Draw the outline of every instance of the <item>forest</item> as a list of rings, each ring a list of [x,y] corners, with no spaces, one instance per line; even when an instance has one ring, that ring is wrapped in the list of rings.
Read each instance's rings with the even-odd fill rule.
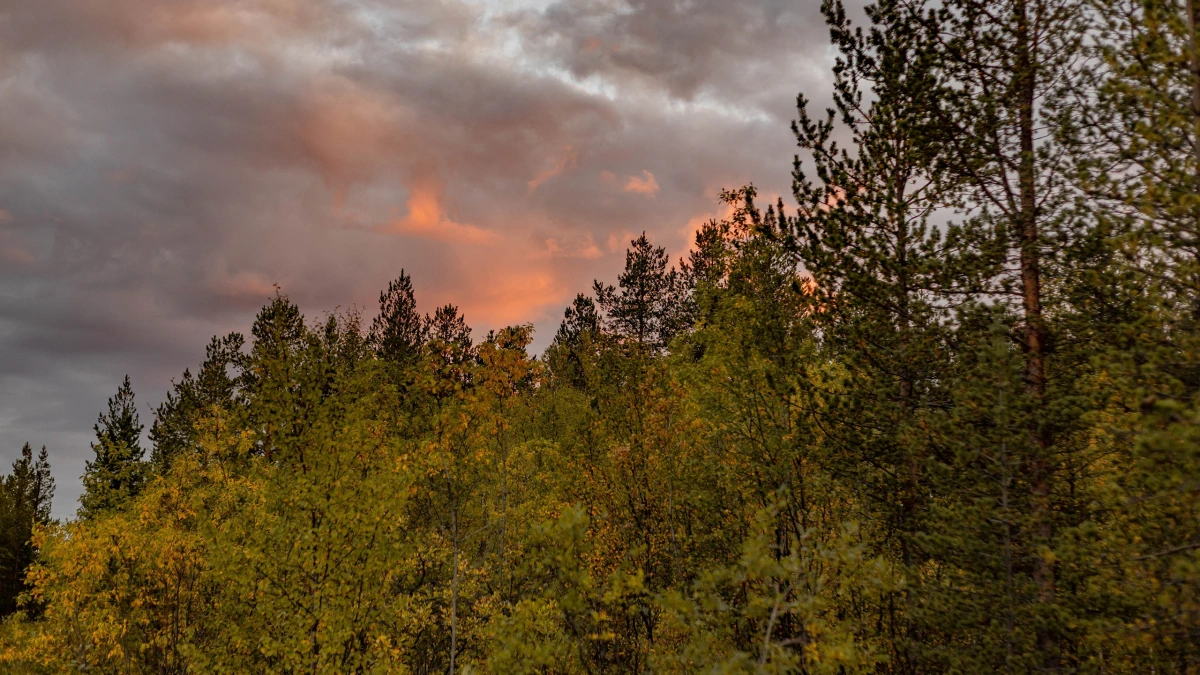
[[[198,369],[184,371],[145,428],[127,377],[99,417],[76,518],[52,521],[49,457],[27,445],[0,488],[0,669],[7,673],[755,673],[1200,673],[1200,49],[1194,0],[877,0],[860,27],[838,0],[822,5],[835,62],[829,111],[798,97],[793,200],[764,204],[753,185],[722,193],[732,215],[703,225],[686,257],[674,261],[644,234],[630,243],[620,275],[575,296],[545,353],[531,355],[532,326],[521,324],[476,337],[455,305],[419,314],[411,278],[401,270],[368,318],[355,311],[307,315],[281,290],[263,307],[247,333],[213,338]]]

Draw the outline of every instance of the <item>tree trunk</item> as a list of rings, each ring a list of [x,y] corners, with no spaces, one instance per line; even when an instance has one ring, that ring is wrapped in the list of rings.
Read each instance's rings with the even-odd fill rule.
[[[457,646],[457,610],[459,571],[459,547],[460,549],[457,515],[456,511],[452,513],[453,549],[453,565],[451,609],[451,633],[449,661],[449,675],[454,675]]]
[[[1040,416],[1046,389],[1045,356],[1046,331],[1043,317],[1040,278],[1040,236],[1038,219],[1035,132],[1035,105],[1038,70],[1037,51],[1032,41],[1028,2],[1017,0],[1014,6],[1016,23],[1015,81],[1017,93],[1020,154],[1018,165],[1019,200],[1018,229],[1023,308],[1025,324],[1025,382]],[[1032,431],[1032,459],[1030,469],[1035,549],[1050,545],[1053,533],[1050,504],[1052,474],[1050,456],[1051,442],[1036,415]],[[1042,605],[1053,603],[1055,598],[1055,570],[1052,562],[1035,553],[1034,578]],[[1057,641],[1052,631],[1041,630],[1039,645],[1052,668],[1056,665]]]

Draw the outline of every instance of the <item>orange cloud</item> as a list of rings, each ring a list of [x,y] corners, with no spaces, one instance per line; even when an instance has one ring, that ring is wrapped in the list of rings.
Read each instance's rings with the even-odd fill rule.
[[[696,235],[707,223],[714,220],[719,222],[733,217],[735,210],[734,206],[727,203],[721,203],[718,210],[693,217],[679,231],[684,237],[685,247],[680,256],[685,256],[694,250]]]
[[[16,237],[10,232],[0,230],[0,259],[16,265],[30,265],[36,262],[36,256],[26,247],[19,242],[15,241]],[[11,222],[12,216],[6,211],[0,209],[0,224]]]
[[[0,244],[0,258],[10,263],[17,265],[29,265],[36,262],[36,257],[27,249],[17,244],[5,245]]]
[[[198,45],[212,45],[242,43],[253,48],[269,45],[276,37],[307,34],[341,18],[320,0],[259,0],[234,4],[215,2],[211,0],[175,0],[166,3],[153,0],[119,0],[111,3],[95,3],[89,18],[96,24],[108,27],[128,42],[144,46],[171,43]]]
[[[556,176],[561,175],[567,171],[572,169],[576,166],[578,158],[577,154],[569,144],[565,149],[564,153],[553,166],[537,174],[532,180],[528,181],[528,191],[530,194],[546,181]]]
[[[628,192],[647,195],[653,197],[660,189],[658,184],[653,174],[647,170],[642,170],[642,177],[634,176],[629,176],[622,190]]]
[[[463,311],[469,322],[494,326],[502,326],[528,321],[548,307],[563,304],[565,296],[563,283],[547,270],[537,269],[520,270],[504,269],[491,273],[473,283],[472,293],[459,298]]]
[[[443,207],[441,189],[438,185],[426,182],[419,182],[410,188],[410,194],[406,204],[408,214],[387,224],[386,231],[452,243],[486,244],[500,242],[500,237],[495,233],[470,224],[457,223],[447,216]]]

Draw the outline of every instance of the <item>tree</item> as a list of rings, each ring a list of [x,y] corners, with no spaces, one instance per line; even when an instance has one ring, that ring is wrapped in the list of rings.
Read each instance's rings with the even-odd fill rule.
[[[206,358],[195,377],[186,369],[179,381],[175,382],[165,401],[155,410],[155,418],[148,436],[152,444],[151,463],[157,473],[164,475],[175,457],[197,447],[197,423],[200,416],[212,414],[215,409],[230,411],[233,407],[239,375],[236,371],[242,356],[244,339],[240,333],[232,333],[221,338],[213,337],[206,349]]]
[[[471,337],[471,329],[467,324],[455,305],[447,304],[437,309],[432,316],[427,315],[425,321],[427,340],[424,347],[433,367],[440,375],[443,388],[430,392],[437,396],[445,396],[448,392],[447,387],[466,385],[470,382],[469,363],[475,359],[476,350]]]
[[[682,329],[678,312],[679,284],[678,273],[672,268],[668,269],[668,258],[664,248],[652,245],[644,233],[633,241],[626,253],[625,269],[618,277],[617,287],[596,281],[594,287],[595,301],[604,314],[605,326],[617,335],[635,345],[655,353],[664,350],[674,336]]]
[[[16,612],[18,596],[26,590],[26,571],[36,558],[37,552],[32,542],[34,526],[49,524],[54,485],[45,447],[40,451],[35,460],[31,446],[27,442],[22,449],[20,458],[14,462],[11,473],[0,481],[0,617]]]
[[[304,330],[297,337],[298,350],[282,355],[284,362],[262,364],[267,371],[289,374],[289,394],[269,399],[283,409],[259,419],[278,419],[299,409],[284,433],[275,433],[270,456],[254,456],[241,472],[253,488],[208,532],[210,577],[219,587],[216,596],[220,611],[206,627],[220,638],[191,649],[192,670],[204,672],[254,671],[267,672],[395,672],[405,651],[405,632],[409,630],[416,610],[398,590],[412,574],[408,545],[412,534],[404,514],[412,477],[407,463],[401,460],[395,429],[386,427],[387,401],[379,398],[378,371],[370,367],[347,369],[341,354],[323,336]],[[245,434],[238,432],[226,441],[236,448]],[[237,456],[228,468],[237,469]]]
[[[869,30],[852,27],[841,2],[826,2],[823,9],[838,54],[834,71],[834,105],[821,120],[810,117],[807,98],[799,96],[799,117],[792,127],[801,149],[812,155],[810,164],[796,158],[793,185],[800,212],[795,219],[781,218],[785,243],[812,278],[803,289],[826,358],[839,364],[828,379],[801,385],[825,436],[827,467],[861,486],[873,547],[886,554],[909,579],[902,591],[888,601],[900,609],[887,614],[894,672],[921,672],[931,666],[919,660],[923,618],[913,612],[922,605],[923,570],[937,555],[921,542],[930,525],[927,504],[944,486],[932,485],[927,465],[938,452],[921,428],[949,404],[946,384],[952,374],[947,325],[953,308],[977,294],[997,265],[987,237],[972,237],[959,226],[943,232],[929,221],[949,205],[953,182],[943,171],[933,112],[939,85],[938,56],[921,31],[920,15],[903,2],[882,1],[868,6]],[[843,147],[835,139],[843,129],[849,142]]]
[[[600,321],[595,302],[592,298],[580,293],[564,311],[564,317],[554,338],[554,344],[566,347],[574,346],[585,334],[597,334],[600,329]]]
[[[589,361],[588,351],[593,351],[601,336],[601,322],[595,301],[581,292],[564,311],[564,317],[546,354],[546,361],[550,366],[554,381],[566,383],[582,390],[587,384],[585,362]]]
[[[373,320],[369,334],[369,342],[379,358],[401,366],[411,367],[418,360],[430,326],[417,314],[411,279],[402,269],[400,276],[389,284],[386,291],[381,292],[379,300],[380,314]]]
[[[140,439],[144,427],[139,421],[130,380],[127,374],[115,395],[108,400],[108,412],[101,414],[94,428],[97,440],[91,445],[96,458],[87,463],[83,480],[85,492],[80,499],[80,516],[86,518],[104,511],[120,507],[141,491],[145,483],[146,473]]]
[[[1089,518],[1074,486],[1088,484],[1086,446],[1079,435],[1089,394],[1080,388],[1090,381],[1090,366],[1083,350],[1062,348],[1082,344],[1086,314],[1070,312],[1069,298],[1057,296],[1066,280],[1087,274],[1086,263],[1066,255],[1089,238],[1093,224],[1067,210],[1063,145],[1058,140],[1053,102],[1062,77],[1071,77],[1086,41],[1083,23],[1088,7],[1078,0],[954,0],[926,13],[929,42],[937,45],[941,85],[931,112],[936,117],[937,141],[945,147],[941,163],[963,187],[959,202],[970,212],[962,227],[1004,243],[1004,263],[989,294],[976,298],[1008,307],[1011,315],[1002,318],[1023,358],[1023,391],[1007,391],[1006,404],[1026,426],[1027,440],[1004,445],[1016,468],[1011,485],[1029,511],[1012,529],[1014,550],[1022,551],[1014,573],[1031,575],[1037,596],[1018,601],[1031,612],[1022,624],[1036,626],[1038,660],[1027,667],[1061,668],[1072,655],[1071,622],[1063,618],[1081,604],[1062,595],[1084,587],[1081,581],[1058,586],[1057,575],[1071,563],[1052,552],[1069,542],[1070,532]],[[975,324],[980,345],[992,322],[982,311]],[[983,388],[963,396],[985,395]]]
[[[1200,493],[1193,488],[1200,471],[1195,435],[1200,399],[1200,263],[1200,43],[1197,29],[1199,6],[1191,0],[1105,0],[1094,4],[1090,67],[1067,84],[1060,112],[1060,139],[1069,149],[1082,211],[1108,235],[1094,247],[1110,261],[1106,274],[1090,283],[1104,289],[1092,303],[1106,312],[1103,342],[1095,357],[1109,382],[1110,402],[1099,426],[1121,468],[1111,496],[1113,526],[1103,543],[1108,561],[1100,573],[1115,611],[1097,626],[1089,648],[1114,663],[1133,663],[1165,672],[1187,672],[1198,667],[1197,631],[1200,621],[1200,541]]]
[[[277,289],[276,296],[260,310],[251,327],[252,342],[249,354],[239,358],[241,374],[239,385],[244,405],[241,413],[247,416],[247,425],[257,431],[257,450],[271,459],[277,446],[287,444],[286,437],[302,426],[304,413],[310,412],[295,381],[295,371],[304,365],[307,347],[313,337],[306,327],[299,307]]]

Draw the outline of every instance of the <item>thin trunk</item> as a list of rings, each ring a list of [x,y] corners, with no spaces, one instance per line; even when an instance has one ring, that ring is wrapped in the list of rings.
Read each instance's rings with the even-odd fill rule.
[[[1007,601],[1006,626],[1007,630],[1006,643],[1006,666],[1005,671],[1011,673],[1013,657],[1013,638],[1015,634],[1013,549],[1009,494],[1012,477],[1008,461],[1007,438],[1001,441],[1000,455],[1001,471],[1001,503],[1004,527],[1004,547],[1005,579]],[[999,407],[1007,419],[1003,390],[1002,387],[999,391]],[[1003,423],[1004,432],[1007,433],[1007,424]]]
[[[451,640],[449,660],[449,675],[454,675],[457,643],[457,605],[459,574],[459,551],[460,545],[456,509],[452,513],[453,561],[451,618]]]
[[[1037,214],[1035,128],[1034,114],[1036,90],[1036,58],[1030,40],[1026,1],[1019,0],[1016,4],[1017,27],[1015,75],[1018,103],[1020,156],[1018,165],[1019,201],[1018,219],[1021,275],[1025,324],[1026,360],[1025,378],[1030,390],[1039,399],[1045,392],[1044,353],[1044,330],[1041,301],[1039,247],[1039,231]]]
[[[1026,386],[1034,398],[1036,409],[1040,412],[1046,389],[1045,360],[1045,326],[1043,317],[1040,278],[1040,240],[1036,189],[1035,106],[1038,69],[1036,46],[1032,42],[1028,2],[1017,0],[1014,8],[1016,12],[1015,76],[1017,93],[1020,154],[1018,166],[1019,203],[1018,220],[1026,353],[1025,374]],[[1040,546],[1048,546],[1052,537],[1050,506],[1051,489],[1050,440],[1036,417],[1032,431],[1034,456],[1030,464],[1030,472],[1035,542]],[[1052,562],[1039,554],[1035,560],[1034,579],[1039,591],[1039,601],[1044,604],[1054,603],[1055,594],[1055,570]],[[1039,645],[1052,668],[1057,664],[1057,641],[1052,631],[1044,629],[1039,636]]]
[[[509,505],[507,462],[509,453],[508,430],[505,421],[508,415],[502,398],[499,405],[502,426],[500,431],[502,472],[502,509],[500,529],[500,543],[499,547],[501,578],[500,584],[502,589],[508,590],[508,582],[506,552],[507,513]]]

